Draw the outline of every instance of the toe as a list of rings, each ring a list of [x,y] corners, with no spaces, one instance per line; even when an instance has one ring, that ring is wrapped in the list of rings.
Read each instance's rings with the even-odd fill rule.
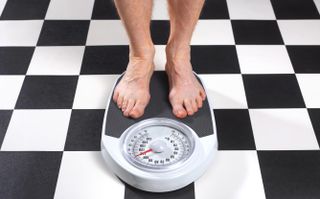
[[[136,119],[137,118],[141,117],[143,115],[145,107],[146,107],[146,103],[140,102],[142,101],[137,101],[133,108],[132,109],[129,114],[130,116],[131,117]]]
[[[117,101],[117,105],[120,109],[122,106],[123,100],[123,96],[119,95]]]
[[[192,100],[192,108],[194,113],[198,111],[198,107],[196,101],[197,100]]]
[[[204,99],[205,101],[206,95],[206,94],[204,90],[202,88],[200,91],[200,95],[203,101]]]
[[[201,108],[203,105],[203,101],[201,97],[199,95],[196,99],[196,103],[198,108]]]
[[[135,100],[131,99],[128,101],[128,104],[124,112],[123,111],[124,116],[128,117],[130,112],[131,112],[131,111],[135,104]]]
[[[187,116],[187,113],[185,109],[183,108],[182,103],[183,102],[179,103],[173,104],[173,113],[176,117],[181,118],[183,118]]]
[[[119,95],[119,93],[116,89],[113,94],[113,101],[116,102],[117,102],[118,97]]]
[[[121,108],[123,112],[126,110],[128,103],[129,100],[125,98],[124,98],[122,103]]]
[[[194,111],[193,112],[192,104],[191,100],[184,100],[184,106],[187,111],[187,112],[189,116],[193,115]]]

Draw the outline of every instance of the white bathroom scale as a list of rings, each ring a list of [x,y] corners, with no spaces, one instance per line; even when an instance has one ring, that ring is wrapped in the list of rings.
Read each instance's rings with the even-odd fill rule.
[[[107,105],[104,118],[101,141],[101,151],[105,161],[109,169],[122,180],[133,187],[146,191],[153,192],[166,192],[179,189],[188,185],[200,177],[205,171],[209,165],[213,162],[218,145],[217,140],[216,128],[213,110],[209,103],[208,96],[205,100],[201,109],[192,116],[188,116],[183,119],[176,118],[172,113],[172,108],[168,100],[169,88],[167,74],[163,71],[155,71],[151,79],[150,87],[151,99],[142,117],[135,119],[125,117],[112,99],[113,91],[110,95]],[[114,89],[122,76],[120,76],[113,88]],[[198,76],[195,74],[200,83],[205,87]]]

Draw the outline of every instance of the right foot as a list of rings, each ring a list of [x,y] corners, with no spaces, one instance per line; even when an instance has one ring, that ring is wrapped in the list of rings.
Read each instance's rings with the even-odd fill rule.
[[[146,54],[145,52],[143,56],[129,56],[129,62],[126,70],[122,78],[116,87],[114,93],[113,98],[114,102],[116,102],[118,107],[122,110],[124,116],[128,117],[137,118],[141,117],[143,115],[145,108],[149,102],[150,98],[149,85],[152,74],[154,70],[154,65],[153,61],[154,53],[154,49],[150,49]]]

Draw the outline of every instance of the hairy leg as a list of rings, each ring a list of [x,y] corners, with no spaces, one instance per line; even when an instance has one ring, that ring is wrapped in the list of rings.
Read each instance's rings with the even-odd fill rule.
[[[166,69],[169,78],[170,90],[169,97],[173,110],[173,114],[180,118],[186,117],[188,115],[192,115],[202,107],[202,103],[206,96],[204,90],[196,78],[193,73],[192,66],[190,60],[190,51],[191,53],[190,43],[193,32],[204,4],[204,0],[168,0],[168,8],[170,16],[170,34],[166,49],[166,54],[167,58]]]
[[[146,107],[150,99],[149,86],[150,81],[154,68],[153,60],[155,52],[154,46],[152,42],[150,30],[150,24],[153,0],[115,0],[115,3],[118,13],[125,28],[130,41],[129,48],[130,49],[129,56],[129,62],[123,77],[115,89],[113,100],[117,103],[118,107],[122,109],[124,116],[137,118],[143,115],[145,107]]]

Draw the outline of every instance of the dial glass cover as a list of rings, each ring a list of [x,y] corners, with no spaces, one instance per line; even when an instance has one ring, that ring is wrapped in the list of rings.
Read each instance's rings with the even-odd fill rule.
[[[123,154],[129,162],[140,169],[165,170],[175,168],[182,164],[190,157],[194,149],[194,136],[191,129],[182,123],[171,119],[161,118],[154,118],[142,121],[132,126],[125,133],[123,141]]]

